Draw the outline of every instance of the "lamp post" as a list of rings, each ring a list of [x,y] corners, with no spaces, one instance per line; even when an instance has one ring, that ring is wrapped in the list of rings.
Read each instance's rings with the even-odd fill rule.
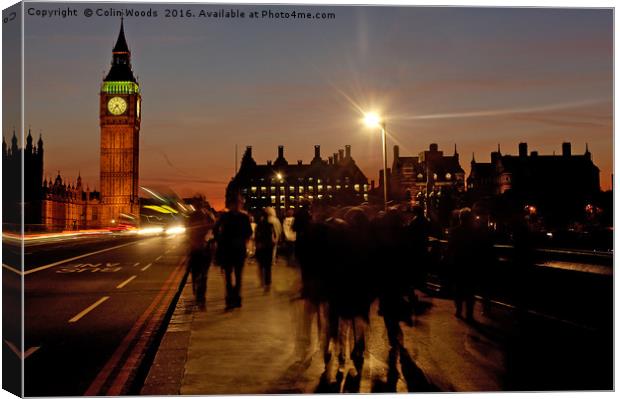
[[[367,113],[364,118],[364,122],[367,126],[372,127],[380,127],[382,134],[382,142],[383,164],[383,188],[384,206],[384,210],[387,211],[388,195],[387,172],[387,145],[386,128],[386,124],[384,120],[376,114],[372,113]]]

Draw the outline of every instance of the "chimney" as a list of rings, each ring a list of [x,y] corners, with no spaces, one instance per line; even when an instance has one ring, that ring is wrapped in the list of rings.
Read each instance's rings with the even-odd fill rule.
[[[570,157],[571,155],[571,143],[569,142],[566,142],[562,143],[562,156],[566,157]]]
[[[302,160],[298,160],[297,163],[298,165],[302,165]]]
[[[278,148],[278,158],[284,158],[284,147],[283,145],[279,145]]]
[[[333,153],[334,164],[337,164],[338,162],[338,153]]]
[[[432,143],[431,145],[430,143],[429,150],[432,152],[437,152],[438,150],[438,144],[434,143]]]
[[[272,161],[270,160],[268,160],[267,163],[268,166],[271,166],[272,165]]]
[[[320,159],[320,145],[315,145],[314,148],[314,157],[318,159]]]
[[[341,161],[345,160],[344,159],[344,150],[340,149],[339,151],[338,149],[339,159]]]
[[[249,158],[253,157],[252,156],[252,146],[247,146],[246,149],[246,153]]]
[[[398,145],[394,145],[393,149],[394,159],[395,160],[397,160],[399,157],[399,147]]]
[[[351,145],[345,145],[345,150],[346,158],[349,159],[351,158]]]
[[[328,159],[328,165],[333,165],[333,156],[329,156]]]
[[[527,157],[527,151],[528,151],[527,147],[527,143],[519,143],[518,148],[519,146],[519,157]]]
[[[537,157],[538,155],[538,151],[531,151],[530,156],[533,157]]]

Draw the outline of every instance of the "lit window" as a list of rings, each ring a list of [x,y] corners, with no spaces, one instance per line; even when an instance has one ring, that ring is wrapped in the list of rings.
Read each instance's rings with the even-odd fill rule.
[[[320,201],[323,197],[323,196],[324,195],[320,194],[317,196]]]
[[[308,189],[309,192],[313,192],[314,188],[313,186],[309,186]]]
[[[299,193],[302,194],[304,193],[304,188],[303,186],[299,186],[298,189],[299,189]]]
[[[328,185],[327,188],[328,191],[331,191],[332,190],[332,186],[330,185]]]
[[[323,188],[323,186],[322,185],[318,185],[317,189],[318,187],[318,192],[322,192]]]
[[[271,186],[271,193],[275,193],[276,189],[276,187],[275,186]]]
[[[433,175],[433,179],[436,180],[437,179],[437,175],[435,172]]]
[[[368,201],[368,194],[364,194],[363,197],[364,197],[364,201]]]
[[[265,186],[261,186],[260,190],[262,194],[263,193],[266,193],[266,189],[267,190]]]
[[[309,195],[308,198],[311,202],[314,198],[312,195]]]
[[[446,176],[446,180],[450,180],[452,176],[450,173],[446,173],[445,178]]]
[[[251,191],[252,193],[256,193],[257,189],[256,185],[255,187],[254,185],[252,188],[251,186]]]
[[[295,189],[294,186],[289,186],[289,190],[290,192],[294,192]]]
[[[355,184],[354,186],[354,190],[357,192],[361,191],[360,190],[360,186],[359,184]]]
[[[317,179],[317,183],[319,184],[323,181],[321,179]]]
[[[417,179],[419,180],[423,179],[423,175],[424,174],[420,173],[417,175]]]
[[[280,193],[284,193],[285,192],[285,188],[284,186],[280,186],[279,189]]]
[[[276,197],[277,196],[273,195],[269,198],[271,199],[271,203],[275,203],[276,201]]]
[[[290,198],[289,199],[292,201],[296,200],[294,199],[296,198],[292,195],[288,197]]]
[[[368,185],[366,184],[364,184],[363,187],[364,192],[367,192],[368,190]]]
[[[286,196],[282,195],[280,197],[280,202],[285,202],[285,197]]]
[[[303,201],[304,200],[304,196],[302,195],[301,195],[297,198],[299,198],[299,201]]]
[[[336,185],[336,190],[340,190],[341,189],[341,185]]]

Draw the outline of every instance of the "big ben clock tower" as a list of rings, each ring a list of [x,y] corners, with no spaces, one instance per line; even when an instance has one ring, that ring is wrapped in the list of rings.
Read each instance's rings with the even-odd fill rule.
[[[141,102],[140,87],[132,71],[130,59],[131,54],[127,45],[124,33],[123,20],[121,26],[118,38],[114,47],[111,67],[101,86],[100,97],[100,130],[101,134],[100,151],[101,225],[106,226],[117,224],[122,214],[139,218],[139,136],[141,116]]]

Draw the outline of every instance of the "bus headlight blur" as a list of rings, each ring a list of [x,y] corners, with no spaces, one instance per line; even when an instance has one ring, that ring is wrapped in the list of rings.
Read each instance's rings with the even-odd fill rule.
[[[153,235],[162,233],[164,230],[164,228],[162,227],[149,227],[145,228],[142,228],[138,230],[138,234],[143,235]]]
[[[173,235],[185,233],[186,229],[185,227],[181,226],[173,226],[166,229],[166,234],[169,235]]]

